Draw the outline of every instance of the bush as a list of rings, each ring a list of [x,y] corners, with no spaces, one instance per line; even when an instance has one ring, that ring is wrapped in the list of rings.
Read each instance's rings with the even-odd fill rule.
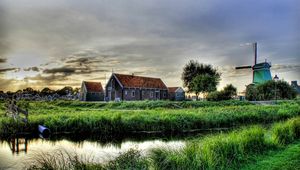
[[[297,95],[297,93],[294,88],[285,81],[281,80],[277,82],[273,81],[275,80],[271,80],[264,83],[255,85],[251,84],[247,86],[246,91],[246,99],[251,101],[258,100],[266,100],[285,99],[295,99]]]
[[[235,97],[237,93],[237,89],[231,84],[228,85],[223,89],[224,90],[212,92],[208,94],[207,99],[207,100],[211,101],[215,101],[228,100],[233,99],[234,95]]]

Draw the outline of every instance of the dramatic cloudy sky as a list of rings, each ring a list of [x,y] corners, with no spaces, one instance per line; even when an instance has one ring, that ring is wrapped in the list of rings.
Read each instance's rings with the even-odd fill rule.
[[[29,86],[40,89],[46,86],[56,89],[65,86],[80,86],[81,80],[101,81],[105,86],[105,78],[109,77],[112,71],[146,76],[161,77],[167,86],[182,86],[182,81],[180,79],[183,66],[192,58],[202,63],[213,64],[222,74],[222,80],[219,89],[230,82],[238,87],[239,91],[243,90],[246,84],[251,83],[251,70],[234,70],[235,66],[253,64],[253,54],[251,46],[244,45],[250,42],[258,41],[258,49],[259,61],[267,60],[272,62],[272,74],[278,74],[280,78],[287,80],[300,80],[300,2],[296,0],[180,0],[93,0],[86,1],[80,0],[53,0],[49,1],[35,0],[0,0],[0,90],[15,90]]]

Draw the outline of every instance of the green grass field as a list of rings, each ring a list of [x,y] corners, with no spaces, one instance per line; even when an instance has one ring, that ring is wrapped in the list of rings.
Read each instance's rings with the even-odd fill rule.
[[[300,141],[294,143],[289,145],[285,148],[283,148],[280,150],[275,151],[273,150],[264,155],[260,156],[258,156],[250,163],[244,167],[240,168],[243,170],[299,170],[300,168]]]
[[[176,105],[189,106],[186,108],[171,108],[161,107],[161,105],[168,105],[172,102],[165,102],[159,101],[157,105],[155,102],[149,102],[147,108],[152,108],[143,110],[136,108],[144,108],[147,102],[130,102],[118,103],[114,108],[115,103],[103,103],[63,102],[38,102],[20,103],[20,105],[29,109],[29,122],[27,125],[20,123],[18,124],[10,118],[4,117],[4,109],[0,118],[0,133],[10,133],[16,130],[23,132],[35,132],[39,124],[45,125],[53,132],[66,132],[107,135],[116,134],[125,134],[138,131],[154,131],[166,133],[178,133],[195,129],[226,128],[238,127],[242,125],[271,123],[275,121],[283,120],[300,115],[299,101],[292,102],[269,106],[261,106],[244,103],[241,106],[236,104],[237,101],[215,104],[217,103],[204,104],[206,105],[184,102]],[[121,109],[129,105],[135,105],[134,109]]]

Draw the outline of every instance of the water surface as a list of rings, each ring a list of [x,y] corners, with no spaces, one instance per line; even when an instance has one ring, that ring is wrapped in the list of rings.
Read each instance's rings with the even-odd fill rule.
[[[58,150],[64,150],[68,152],[75,153],[79,155],[95,162],[105,162],[113,159],[121,153],[128,151],[130,149],[136,149],[141,151],[143,155],[148,154],[151,149],[156,148],[167,147],[177,149],[184,147],[185,143],[184,140],[168,140],[158,139],[134,140],[129,139],[116,142],[102,142],[95,140],[90,140],[86,139],[82,141],[74,141],[66,138],[52,139],[51,140],[39,138],[34,138],[21,137],[17,138],[13,138],[5,140],[0,140],[0,169],[20,169],[24,168],[29,159],[38,153],[54,152]]]

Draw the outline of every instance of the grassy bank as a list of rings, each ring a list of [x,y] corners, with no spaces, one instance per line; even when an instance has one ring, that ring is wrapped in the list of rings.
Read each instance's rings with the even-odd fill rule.
[[[246,165],[254,161],[257,156],[265,154],[271,150],[278,151],[287,145],[300,140],[300,117],[281,123],[278,123],[272,126],[270,130],[267,130],[261,127],[254,127],[232,132],[228,134],[222,134],[220,135],[207,137],[203,140],[189,143],[183,150],[175,151],[171,151],[167,149],[159,149],[153,150],[151,157],[155,169],[239,169]],[[295,161],[299,161],[299,156]]]
[[[106,163],[98,164],[91,161],[84,162],[78,158],[78,155],[65,157],[61,158],[56,155],[64,155],[62,154],[55,154],[38,156],[32,160],[32,165],[28,169],[43,169],[43,167],[65,169],[59,167],[67,167],[66,169],[150,169],[242,169],[276,169],[277,166],[280,170],[285,167],[289,169],[295,169],[299,168],[299,164],[300,159],[299,155],[300,139],[300,116],[284,122],[274,124],[268,129],[258,126],[233,131],[227,134],[223,134],[208,136],[203,139],[193,141],[188,143],[184,148],[176,150],[172,150],[165,148],[154,149],[150,155],[143,157],[139,151],[131,150],[122,154],[115,159]]]
[[[155,131],[167,133],[176,133],[196,129],[223,128],[228,128],[242,125],[262,123],[269,123],[294,117],[300,114],[300,110],[299,103],[295,102],[290,102],[277,105],[267,106],[248,105],[242,106],[224,106],[204,107],[188,109],[161,109],[139,110],[92,110],[83,108],[71,107],[60,107],[56,105],[47,104],[37,107],[30,108],[29,124],[17,123],[9,118],[0,115],[0,134],[19,132],[36,132],[38,124],[42,124],[50,128],[52,132],[68,132],[90,134],[95,133],[100,135],[123,134],[144,131]],[[34,103],[28,105],[40,105],[41,103]]]
[[[256,157],[253,162],[240,169],[245,170],[277,170],[281,169],[288,170],[299,170],[300,168],[300,141],[296,142],[296,143],[288,145],[287,148],[279,150],[273,150],[264,155]]]

